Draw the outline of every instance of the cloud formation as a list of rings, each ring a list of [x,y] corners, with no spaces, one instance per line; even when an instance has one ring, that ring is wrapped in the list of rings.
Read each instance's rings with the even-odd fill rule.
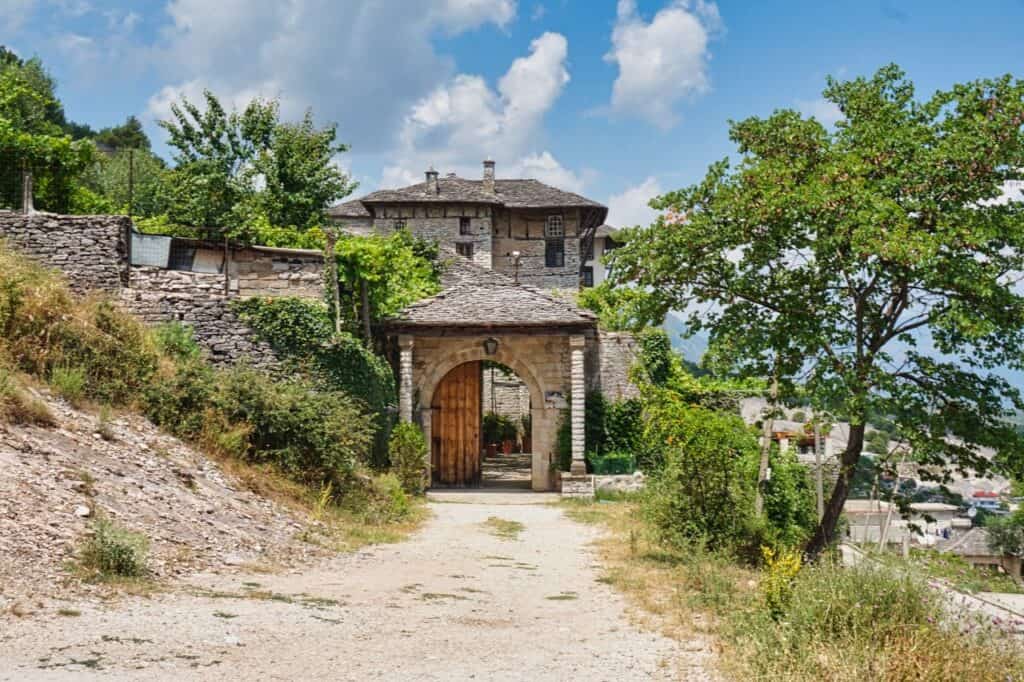
[[[677,103],[684,98],[706,92],[709,87],[708,65],[711,55],[707,45],[722,26],[717,4],[702,0],[676,0],[657,12],[650,22],[645,22],[639,14],[634,0],[618,0],[617,18],[612,35],[612,48],[605,56],[605,60],[618,66],[619,73],[613,85],[610,108],[612,114],[627,115],[646,120],[665,131],[678,124]]]
[[[812,116],[824,125],[829,126],[833,125],[843,117],[842,113],[839,108],[835,103],[823,98],[819,98],[814,100],[796,100],[796,104],[799,111],[805,116]]]
[[[648,206],[649,201],[663,193],[660,182],[652,175],[639,184],[627,188],[621,193],[613,195],[608,199],[609,212],[608,217],[608,223],[617,227],[630,227],[638,225],[645,226],[650,225],[655,219],[658,212]]]
[[[164,116],[175,92],[194,94],[207,87],[230,103],[256,95],[280,98],[283,116],[298,117],[310,106],[320,120],[338,121],[341,140],[352,143],[354,153],[378,153],[388,147],[410,106],[447,78],[454,68],[449,60],[435,52],[430,36],[440,33],[451,36],[486,25],[504,27],[514,18],[517,8],[515,0],[423,0],[412,4],[404,0],[354,0],[342,4],[326,0],[251,3],[247,0],[170,0],[166,11],[170,19],[150,57],[168,84],[149,101],[148,111],[155,119]]]
[[[548,32],[532,41],[528,55],[515,59],[494,89],[479,75],[458,74],[412,105],[401,127],[400,141],[383,173],[382,186],[397,186],[421,181],[426,168],[431,165],[442,173],[455,172],[464,177],[479,177],[481,160],[488,157],[497,160],[499,177],[533,177],[569,190],[581,190],[584,182],[579,175],[563,167],[548,150],[537,148],[536,142],[542,133],[543,118],[560,96],[570,79],[566,66],[568,42],[562,34]]]

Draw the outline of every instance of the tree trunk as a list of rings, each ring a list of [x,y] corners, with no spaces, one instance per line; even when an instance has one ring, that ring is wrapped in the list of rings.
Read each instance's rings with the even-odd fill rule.
[[[834,539],[836,527],[849,491],[850,483],[863,449],[865,424],[851,425],[848,445],[842,454],[840,472],[834,489],[817,528],[805,549],[805,555],[809,561],[815,560],[831,543]]]

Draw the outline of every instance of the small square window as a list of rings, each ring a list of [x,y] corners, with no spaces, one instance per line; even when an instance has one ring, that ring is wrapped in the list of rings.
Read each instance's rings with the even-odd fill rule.
[[[460,217],[459,222],[459,234],[464,236],[473,234],[471,220],[469,217]]]
[[[456,243],[456,252],[460,255],[468,259],[473,259],[473,243]]]
[[[545,266],[550,268],[553,267],[564,267],[565,259],[564,239],[547,239],[545,246]]]
[[[549,215],[546,220],[545,229],[545,238],[559,238],[564,237],[565,233],[563,220],[561,215]]]
[[[582,273],[582,282],[584,287],[594,287],[594,269],[588,266],[583,268]]]
[[[393,230],[398,231],[406,229],[406,219],[397,219],[393,221]]]

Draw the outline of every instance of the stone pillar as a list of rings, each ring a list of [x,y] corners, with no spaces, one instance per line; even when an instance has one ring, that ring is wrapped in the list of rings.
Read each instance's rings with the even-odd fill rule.
[[[585,340],[583,336],[577,335],[569,338],[570,352],[571,382],[571,407],[572,459],[570,472],[573,476],[586,475],[585,454],[585,389],[584,348]]]
[[[413,367],[413,338],[409,336],[399,336],[400,357],[399,362],[399,420],[406,423],[412,422],[413,379],[412,375]]]

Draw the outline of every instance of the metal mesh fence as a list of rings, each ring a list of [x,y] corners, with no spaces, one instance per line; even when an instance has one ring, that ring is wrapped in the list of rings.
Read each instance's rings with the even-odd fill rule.
[[[21,211],[24,207],[23,202],[25,169],[22,161],[0,150],[0,210],[10,210]]]
[[[73,177],[63,165],[36,161],[27,161],[21,153],[0,149],[0,209],[13,210],[25,210],[27,200],[31,195],[31,208],[57,213],[69,213],[72,205],[74,189]]]

